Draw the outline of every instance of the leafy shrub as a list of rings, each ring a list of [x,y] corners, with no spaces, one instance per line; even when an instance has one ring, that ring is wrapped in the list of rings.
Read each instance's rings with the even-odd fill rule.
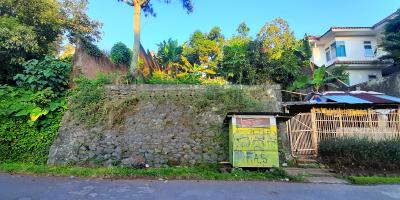
[[[63,112],[54,112],[47,115],[45,119],[32,126],[22,117],[0,118],[0,161],[28,162],[32,162],[38,164],[44,164],[47,159],[50,146],[59,128]]]
[[[204,78],[197,74],[191,73],[182,73],[178,74],[176,78],[171,76],[167,74],[163,71],[154,71],[152,75],[147,81],[148,84],[184,84],[205,85],[226,85],[227,83],[225,79],[221,77],[213,78]]]
[[[71,64],[46,56],[43,60],[31,60],[23,64],[25,69],[22,74],[17,74],[14,78],[19,86],[30,88],[36,90],[43,90],[47,88],[51,88],[58,96],[68,88],[69,74],[71,71]]]
[[[227,83],[227,81],[222,77],[215,77],[217,78],[204,79],[202,80],[202,84],[205,85],[226,85]]]
[[[34,91],[23,88],[16,88],[9,86],[0,86],[0,118],[12,118],[17,117],[20,119],[24,119],[31,125],[41,117],[46,115],[50,112],[55,111],[59,109],[65,109],[65,101],[63,98],[53,99],[56,97],[50,89],[46,89],[41,91]]]
[[[400,140],[387,140],[375,141],[367,139],[349,138],[338,138],[336,139],[321,141],[319,148],[319,155],[323,162],[339,167],[350,168],[357,168],[379,170],[385,171],[386,170],[400,170]]]
[[[163,71],[154,71],[152,75],[147,81],[148,84],[200,84],[201,82],[200,80],[195,77],[189,75],[175,78],[170,76]]]
[[[0,160],[44,163],[47,159],[48,150],[59,127],[60,121],[65,109],[65,100],[62,98],[57,98],[49,88],[42,91],[35,91],[22,88],[16,88],[8,86],[0,86]]]
[[[130,64],[131,56],[130,50],[124,43],[120,42],[118,42],[112,47],[110,55],[111,59],[114,64],[123,64],[128,65]]]

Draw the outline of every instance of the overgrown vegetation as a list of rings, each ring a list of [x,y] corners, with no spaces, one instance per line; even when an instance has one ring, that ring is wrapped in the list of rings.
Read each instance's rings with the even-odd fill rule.
[[[258,171],[235,170],[231,173],[220,173],[217,165],[190,167],[153,168],[145,169],[137,169],[117,167],[108,167],[90,168],[66,166],[51,166],[14,163],[0,163],[0,172],[31,174],[57,176],[69,176],[99,178],[141,178],[160,179],[158,178],[167,179],[193,180],[191,179],[200,180],[281,180],[286,179],[296,181],[300,180],[296,177],[290,177],[281,169],[274,169],[270,172]]]
[[[71,64],[67,63],[51,57],[46,56],[43,60],[31,60],[23,64],[24,70],[22,74],[17,74],[14,78],[18,86],[29,88],[35,90],[43,90],[49,87],[57,95],[59,95],[65,91],[68,87],[69,76],[71,71]]]
[[[49,89],[36,92],[28,89],[20,88],[16,88],[9,86],[0,86],[0,161],[18,161],[40,163],[46,162],[49,148],[58,130],[61,118],[65,109],[65,100],[62,98],[56,98],[53,92]]]
[[[59,128],[61,119],[66,108],[65,91],[68,85],[68,78],[71,68],[70,64],[64,62],[50,57],[46,57],[42,60],[32,60],[24,63],[25,69],[22,74],[19,74],[14,77],[18,84],[18,87],[7,85],[0,85],[0,161],[16,161],[31,162],[41,164],[46,162],[50,146]]]
[[[161,95],[154,93],[152,98],[140,99],[147,95],[137,96],[133,95],[126,99],[120,100],[115,100],[108,97],[105,90],[104,85],[112,81],[106,76],[102,76],[95,80],[89,80],[83,77],[76,80],[76,87],[70,92],[69,99],[69,108],[76,121],[81,122],[87,127],[91,127],[98,123],[109,126],[117,125],[121,123],[126,113],[125,108],[130,107],[131,109],[142,100],[151,101],[161,101],[156,97]],[[173,101],[184,106],[193,106],[196,112],[200,112],[209,110],[213,110],[219,114],[224,115],[228,112],[241,111],[268,111],[272,109],[267,102],[262,102],[257,98],[259,90],[249,89],[242,89],[235,87],[224,88],[223,86],[211,85],[204,90],[198,90],[198,93],[193,97],[189,97],[174,99],[163,97],[162,101]]]
[[[311,88],[315,92],[322,92],[329,87],[333,88],[337,88],[340,86],[336,83],[345,84],[349,83],[348,82],[348,78],[349,74],[344,71],[344,66],[340,66],[336,67],[330,71],[328,72],[326,67],[324,65],[319,68],[314,70],[312,79],[310,80],[306,75],[302,76],[292,84],[291,89],[295,90],[296,89],[302,89]]]
[[[388,173],[400,170],[400,140],[393,140],[389,139],[385,140],[375,141],[367,139],[349,138],[338,138],[336,139],[321,141],[319,148],[319,154],[322,161],[335,168],[343,172],[359,171],[360,173],[367,172]]]
[[[82,37],[89,41],[99,40],[101,23],[90,19],[86,13],[88,0],[30,0],[20,1],[4,0],[0,2],[0,84],[13,84],[12,76],[23,71],[22,64],[31,59],[41,59],[47,55],[56,55],[60,45],[63,39],[68,38],[71,43],[75,43],[78,37]]]
[[[208,32],[195,31],[187,41],[181,45],[178,45],[177,41],[170,39],[159,44],[159,48],[156,57],[160,62],[161,66],[148,81],[149,83],[172,84],[202,84],[201,77],[211,79],[225,79],[229,83],[252,85],[271,83],[276,83],[281,84],[283,88],[287,88],[296,80],[300,78],[304,70],[311,67],[309,62],[310,54],[309,44],[307,39],[299,40],[296,39],[287,22],[281,18],[277,18],[271,22],[267,22],[259,31],[256,38],[252,38],[248,34],[250,30],[245,23],[241,23],[237,29],[237,33],[230,38],[226,38],[219,27],[214,27]]]
[[[106,98],[104,84],[108,82],[108,80],[103,78],[94,80],[89,80],[83,77],[82,77],[75,80],[76,86],[70,93],[68,98],[69,102],[68,106],[71,113],[73,113],[75,120],[89,126],[93,125],[103,118],[105,112],[104,110],[104,106]]]

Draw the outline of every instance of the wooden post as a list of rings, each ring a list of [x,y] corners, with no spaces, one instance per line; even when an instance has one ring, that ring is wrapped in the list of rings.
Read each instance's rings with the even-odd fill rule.
[[[366,110],[368,111],[368,121],[369,131],[370,131],[369,133],[372,139],[373,137],[374,141],[376,138],[374,125],[372,119],[373,121],[372,117],[372,113],[371,109]],[[379,123],[379,119],[378,117],[378,122],[376,123]],[[382,134],[381,132],[380,134]]]
[[[317,128],[316,115],[316,111],[314,107],[312,110],[311,108],[311,123],[312,127],[311,136],[311,140],[312,146],[315,151],[315,155],[319,154],[318,153],[318,137]]]
[[[345,132],[343,124],[343,114],[341,109],[339,109],[339,120],[341,133],[341,137],[344,137],[345,136]],[[336,135],[333,137],[335,138],[338,136]],[[334,133],[337,134],[337,133],[338,132]]]
[[[400,105],[397,111],[397,120],[395,120],[396,127],[397,131],[397,134],[396,139],[400,139]]]

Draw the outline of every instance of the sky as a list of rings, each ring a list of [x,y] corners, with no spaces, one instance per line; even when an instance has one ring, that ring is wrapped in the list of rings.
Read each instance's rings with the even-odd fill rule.
[[[157,16],[153,17],[142,17],[141,41],[145,49],[156,51],[158,43],[169,38],[176,39],[181,44],[189,39],[190,35],[196,30],[206,32],[215,26],[219,26],[226,38],[232,36],[240,23],[244,22],[249,26],[251,36],[255,37],[257,33],[265,23],[279,17],[287,20],[296,37],[301,39],[305,34],[312,35],[320,35],[327,31],[331,26],[371,26],[400,8],[400,0],[332,0],[328,1],[318,0],[244,0],[194,0],[194,13],[187,14],[179,0],[172,0],[172,4],[166,4],[161,0],[152,0]],[[90,17],[103,23],[102,33],[102,40],[98,42],[99,49],[108,50],[117,42],[123,42],[129,47],[133,47],[133,8],[116,0],[89,0],[89,8],[88,12]]]

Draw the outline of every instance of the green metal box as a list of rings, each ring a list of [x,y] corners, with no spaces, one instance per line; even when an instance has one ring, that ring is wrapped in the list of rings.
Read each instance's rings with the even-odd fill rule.
[[[279,160],[277,136],[277,128],[275,116],[257,115],[233,115],[230,120],[229,125],[229,153],[230,163],[235,167],[249,167],[264,168],[279,167]]]

